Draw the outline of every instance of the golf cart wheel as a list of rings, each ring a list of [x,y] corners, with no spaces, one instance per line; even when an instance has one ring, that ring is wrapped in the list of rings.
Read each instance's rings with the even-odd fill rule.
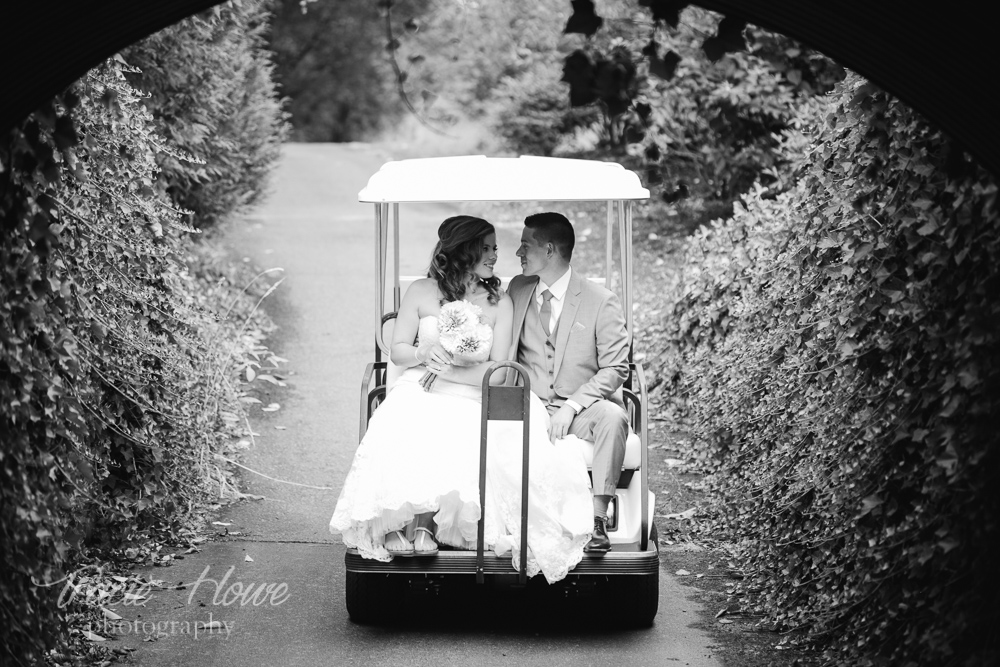
[[[362,573],[346,571],[346,605],[348,613],[352,621],[361,624],[375,624],[382,623],[392,620],[391,610],[395,609],[398,602],[394,593],[396,588],[388,575],[375,573]]]

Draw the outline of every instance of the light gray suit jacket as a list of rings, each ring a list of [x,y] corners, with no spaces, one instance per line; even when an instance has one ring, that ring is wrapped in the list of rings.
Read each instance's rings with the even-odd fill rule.
[[[619,300],[613,292],[586,279],[574,270],[570,279],[556,333],[554,369],[556,393],[586,408],[599,399],[607,399],[623,406],[620,389],[628,375],[628,339],[623,311]],[[539,278],[520,275],[513,278],[507,290],[514,303],[513,342],[509,358],[516,360],[527,308],[533,306],[534,289]]]

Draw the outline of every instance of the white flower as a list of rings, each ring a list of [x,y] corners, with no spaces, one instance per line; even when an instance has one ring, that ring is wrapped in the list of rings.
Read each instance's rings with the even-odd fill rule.
[[[486,322],[481,308],[465,300],[450,302],[442,306],[438,321],[439,341],[443,348],[454,355],[453,363],[458,366],[475,364],[486,360],[492,340],[492,329]]]

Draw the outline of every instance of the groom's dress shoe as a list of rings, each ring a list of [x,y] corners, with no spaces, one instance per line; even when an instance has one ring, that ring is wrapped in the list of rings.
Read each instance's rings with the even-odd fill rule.
[[[607,520],[599,517],[595,517],[593,535],[591,539],[584,547],[584,552],[591,553],[605,553],[611,551],[611,544],[606,529]]]

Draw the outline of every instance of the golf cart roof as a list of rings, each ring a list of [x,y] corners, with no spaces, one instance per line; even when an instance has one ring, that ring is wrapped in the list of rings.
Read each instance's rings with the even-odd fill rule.
[[[616,163],[599,161],[531,156],[507,158],[478,155],[411,159],[387,162],[369,180],[358,196],[360,202],[379,203],[489,201],[566,201],[643,200],[649,198],[649,191],[642,186],[637,175]]]

